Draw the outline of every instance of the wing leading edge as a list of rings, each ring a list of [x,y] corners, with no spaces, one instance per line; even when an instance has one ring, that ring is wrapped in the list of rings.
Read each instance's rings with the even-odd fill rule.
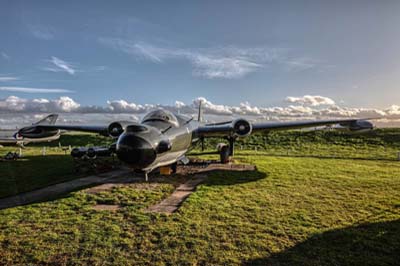
[[[248,122],[250,130],[247,134],[254,133],[266,133],[270,131],[277,130],[285,130],[307,128],[323,126],[330,126],[337,125],[349,129],[350,131],[365,130],[369,130],[373,129],[373,124],[365,119],[341,119],[337,120],[330,120],[308,121],[275,122],[253,123]],[[237,120],[230,123],[212,124],[199,127],[197,131],[197,134],[202,137],[224,136],[228,136],[235,135],[235,131],[237,127],[235,125]],[[239,121],[243,122],[243,118]]]

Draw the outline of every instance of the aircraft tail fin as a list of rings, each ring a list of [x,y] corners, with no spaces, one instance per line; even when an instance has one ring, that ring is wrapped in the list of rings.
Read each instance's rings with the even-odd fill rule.
[[[58,114],[53,114],[49,115],[39,121],[33,124],[36,125],[54,125],[56,122],[58,118]]]
[[[202,102],[200,99],[199,103],[198,112],[198,121],[201,122],[202,122],[203,118]]]

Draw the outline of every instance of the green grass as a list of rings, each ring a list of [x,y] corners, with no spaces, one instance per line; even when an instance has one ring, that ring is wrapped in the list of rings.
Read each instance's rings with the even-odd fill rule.
[[[55,184],[83,176],[75,172],[74,164],[73,160],[68,151],[64,151],[58,146],[58,142],[42,144],[33,144],[29,145],[24,149],[22,149],[23,157],[21,160],[9,162],[0,162],[0,198],[9,196],[43,187],[51,184]],[[110,139],[90,134],[65,134],[60,138],[60,143],[64,145],[71,145],[72,147],[83,146],[106,145],[110,143]],[[0,156],[2,157],[10,151],[15,152],[19,152],[19,147],[0,147]],[[46,156],[42,156],[43,146],[46,146]]]
[[[280,152],[263,151],[237,151],[236,160],[257,164],[258,172],[220,172],[211,174],[207,182],[200,186],[182,206],[178,212],[171,215],[150,214],[145,212],[146,207],[158,202],[169,195],[174,188],[175,179],[154,185],[141,183],[93,195],[82,192],[75,192],[66,197],[51,201],[13,208],[0,211],[0,265],[233,265],[397,265],[400,259],[400,164],[391,153],[395,154],[398,143],[386,141],[380,144],[372,143],[378,136],[370,136],[358,144],[352,144],[356,149],[344,149],[345,144],[324,143],[325,139],[315,142],[302,140],[301,145],[294,145],[288,153],[274,146]],[[118,204],[123,207],[116,212],[96,211],[91,208],[96,204]],[[383,151],[377,151],[377,147],[382,147]],[[394,134],[390,139],[398,137]]]

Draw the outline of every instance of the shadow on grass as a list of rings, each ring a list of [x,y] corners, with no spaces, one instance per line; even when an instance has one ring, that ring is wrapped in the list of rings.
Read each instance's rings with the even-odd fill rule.
[[[42,181],[34,184],[30,189],[25,188],[25,192],[9,197],[0,198],[0,209],[2,209],[34,203],[39,203],[70,197],[72,192],[74,192],[106,184],[117,184],[121,185],[145,182],[143,174],[129,173],[125,173],[113,178],[100,178],[90,183],[83,184],[81,180],[74,181],[73,179],[82,178],[82,176],[75,176],[77,178],[65,177],[65,180],[58,178],[58,182],[47,178],[47,183]],[[207,173],[208,177],[204,184],[209,186],[216,185],[231,185],[249,182],[253,182],[262,178],[265,178],[266,174],[258,171],[241,171],[225,170],[217,169],[219,170],[202,171],[202,173]],[[171,184],[176,187],[192,178],[196,173],[192,174],[177,174],[170,176],[161,176],[158,174],[152,174],[149,179],[149,183]],[[94,175],[91,176],[101,176],[105,174]]]
[[[239,171],[219,170],[208,171],[209,178],[208,176],[207,180],[202,184],[205,185],[210,186],[233,185],[254,182],[267,177],[266,173],[257,170],[249,171]]]
[[[391,161],[389,162],[397,161],[399,161],[394,158],[392,160],[391,158],[373,157],[366,157],[348,156],[344,156],[340,155],[338,156],[330,155],[332,156],[322,155],[302,154],[279,154],[266,153],[262,154],[258,154],[256,155],[261,155],[275,157],[284,157],[291,158],[289,157],[304,158],[314,158],[319,159],[348,160],[364,160],[369,161],[373,160],[382,161]]]
[[[47,155],[45,156],[28,156],[16,161],[10,161],[0,162],[0,198],[14,195],[22,192],[26,192],[46,186],[67,181],[78,177],[74,170],[73,166],[73,162],[70,156],[64,155]]]
[[[247,266],[266,265],[399,265],[400,261],[400,220],[393,221],[363,224],[362,225],[329,231],[321,234],[315,235],[303,242],[282,252],[274,254],[269,257],[247,261],[242,264]]]

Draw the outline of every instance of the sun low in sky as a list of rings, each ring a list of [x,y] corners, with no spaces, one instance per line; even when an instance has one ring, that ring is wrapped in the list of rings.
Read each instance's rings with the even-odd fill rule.
[[[400,26],[400,1],[296,1],[287,1],[99,1],[2,1],[0,11],[0,122],[11,121],[9,116],[34,115],[50,112],[96,114],[126,114],[139,115],[154,107],[161,106],[181,112],[192,113],[201,98],[208,113],[214,115],[250,115],[260,119],[279,119],[325,117],[381,117],[392,123],[400,120]]]

